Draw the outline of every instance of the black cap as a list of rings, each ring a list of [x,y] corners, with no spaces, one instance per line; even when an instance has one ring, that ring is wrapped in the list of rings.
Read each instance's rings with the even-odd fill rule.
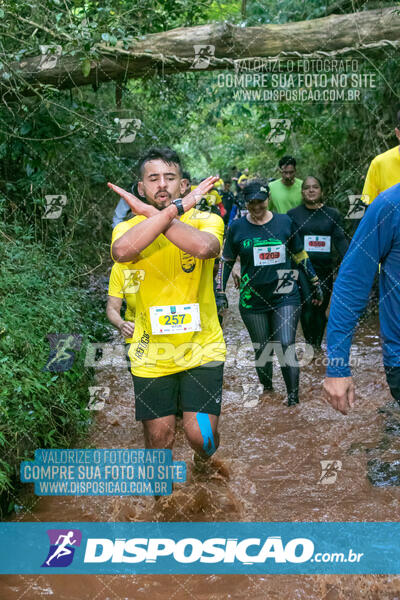
[[[269,189],[268,184],[263,182],[257,181],[250,181],[244,188],[243,192],[245,201],[246,203],[255,200],[264,201],[268,198],[269,194]]]

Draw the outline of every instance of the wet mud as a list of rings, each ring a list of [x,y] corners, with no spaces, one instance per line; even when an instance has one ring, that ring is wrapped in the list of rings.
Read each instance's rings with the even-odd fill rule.
[[[356,406],[347,417],[335,412],[324,400],[321,386],[324,374],[323,353],[301,370],[300,404],[290,408],[284,405],[285,397],[283,381],[278,364],[274,363],[274,392],[261,396],[250,352],[244,353],[237,362],[231,351],[225,371],[222,415],[220,421],[221,444],[217,454],[229,471],[229,479],[219,473],[203,474],[193,470],[192,453],[185,440],[182,425],[178,422],[174,459],[187,461],[189,477],[185,483],[176,485],[173,495],[158,502],[148,497],[37,497],[30,511],[22,511],[14,517],[14,521],[153,521],[398,521],[400,492],[400,409],[392,399],[385,379],[376,317],[370,316],[356,332],[353,350],[360,366],[354,372],[357,394]],[[330,575],[306,576],[265,575],[261,576],[228,575],[94,576],[95,575],[45,575],[36,576],[4,576],[0,578],[0,600],[52,598],[59,600],[169,599],[180,600],[227,599],[278,600],[332,600],[362,598],[373,600],[394,600],[400,597],[400,577],[379,575],[347,576]],[[129,373],[124,369],[106,368],[98,372],[97,385],[110,386],[110,398],[97,416],[86,447],[111,448],[141,448],[144,444],[141,425],[135,422],[133,390]],[[230,307],[225,316],[224,333],[228,348],[250,343],[237,308],[237,292],[230,288]],[[324,475],[320,461],[329,461],[334,465],[327,480]]]

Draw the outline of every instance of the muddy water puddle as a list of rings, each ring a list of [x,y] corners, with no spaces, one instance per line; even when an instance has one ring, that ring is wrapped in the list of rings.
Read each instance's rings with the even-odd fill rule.
[[[321,384],[325,368],[322,356],[301,370],[300,405],[288,408],[284,404],[284,387],[278,364],[274,364],[274,392],[260,398],[257,392],[258,382],[249,351],[243,355],[239,366],[232,358],[234,353],[230,351],[225,373],[222,416],[220,422],[221,443],[218,455],[229,471],[228,479],[216,473],[210,475],[198,474],[192,471],[192,453],[185,441],[182,426],[178,423],[174,459],[188,462],[188,478],[186,483],[176,485],[173,495],[158,503],[147,497],[46,497],[38,499],[31,510],[14,516],[16,521],[153,521],[398,521],[400,490],[400,410],[392,400],[385,381],[379,342],[377,318],[372,317],[363,323],[356,335],[353,351],[361,366],[356,373],[357,403],[351,414],[346,417],[335,412],[323,399]],[[396,576],[346,576],[328,575],[310,576],[177,575],[147,576],[43,575],[37,576],[3,576],[0,581],[0,600],[35,599],[50,597],[62,600],[109,600],[146,598],[184,600],[224,598],[338,600],[343,598],[400,599],[400,578]],[[132,382],[128,371],[108,368],[98,372],[97,385],[110,387],[110,398],[94,423],[87,446],[102,448],[138,448],[144,445],[141,425],[134,421]],[[236,292],[231,290],[230,309],[225,317],[224,332],[228,349],[250,343],[236,307]],[[321,461],[332,461],[336,466],[334,482],[322,485]]]

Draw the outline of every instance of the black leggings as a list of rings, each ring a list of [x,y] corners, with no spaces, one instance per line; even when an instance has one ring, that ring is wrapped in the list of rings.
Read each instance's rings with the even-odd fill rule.
[[[300,306],[287,305],[264,312],[254,313],[240,309],[241,316],[248,331],[255,351],[256,369],[260,382],[267,388],[272,388],[272,373],[273,369],[272,358],[272,349],[276,349],[273,344],[277,344],[278,355],[280,359],[281,369],[287,390],[288,398],[294,400],[298,400],[299,376],[299,370],[294,348],[297,325],[299,320],[300,312]],[[283,362],[281,356],[285,354]],[[291,347],[287,353],[287,347]]]
[[[312,305],[309,301],[303,304],[301,315],[301,325],[306,342],[316,348],[320,348],[322,341],[327,321],[326,314],[326,310],[328,306],[332,291],[333,281],[333,277],[331,273],[325,273],[317,272],[320,280],[324,298],[321,306]]]
[[[400,366],[396,366],[392,367],[388,366],[385,366],[386,378],[391,391],[392,396],[396,399],[400,405]]]

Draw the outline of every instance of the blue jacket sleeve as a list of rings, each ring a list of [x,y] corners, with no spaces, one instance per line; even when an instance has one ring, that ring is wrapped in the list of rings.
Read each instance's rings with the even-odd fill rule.
[[[370,292],[379,263],[389,251],[393,242],[394,235],[393,226],[393,206],[388,192],[384,192],[369,206],[355,233],[349,248],[343,260],[334,286],[327,331],[327,345],[328,363],[326,372],[328,377],[346,377],[351,375],[349,364],[350,349],[355,328],[360,317],[367,304]]]
[[[237,205],[235,203],[232,207],[229,218],[228,227],[229,227],[234,220],[236,216],[238,209]]]

